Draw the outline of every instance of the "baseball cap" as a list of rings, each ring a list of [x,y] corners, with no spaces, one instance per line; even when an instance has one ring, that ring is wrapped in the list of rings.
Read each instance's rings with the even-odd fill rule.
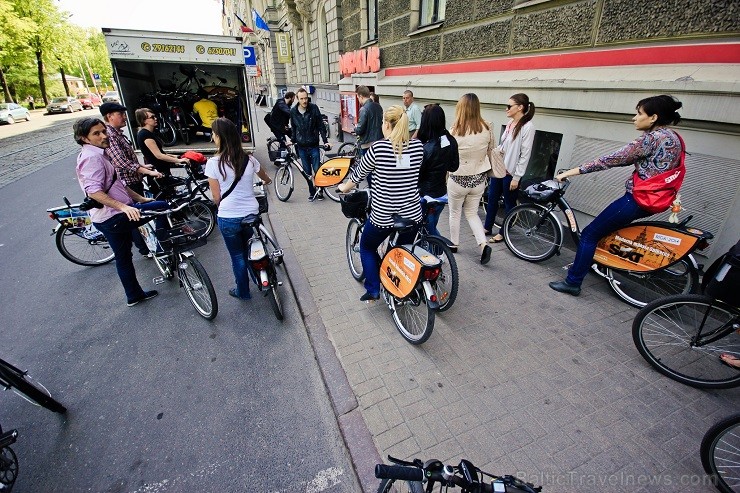
[[[124,111],[124,112],[128,109],[118,103],[112,102],[108,102],[102,104],[99,108],[101,115],[105,116],[110,113]]]

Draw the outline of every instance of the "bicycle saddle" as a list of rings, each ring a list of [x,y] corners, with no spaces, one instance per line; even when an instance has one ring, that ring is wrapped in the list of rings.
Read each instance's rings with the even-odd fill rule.
[[[417,223],[412,220],[407,219],[397,214],[393,214],[392,218],[393,218],[394,222],[393,227],[396,230],[403,230],[410,229],[417,226]]]
[[[261,216],[257,214],[250,214],[242,219],[241,224],[244,225],[252,227],[257,227],[262,222],[261,220]]]

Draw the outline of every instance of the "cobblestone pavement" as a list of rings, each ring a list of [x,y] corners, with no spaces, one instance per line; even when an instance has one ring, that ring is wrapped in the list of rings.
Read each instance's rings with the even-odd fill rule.
[[[59,159],[79,151],[79,146],[72,138],[72,126],[73,120],[87,116],[100,117],[99,112],[77,113],[70,115],[60,115],[42,116],[42,110],[32,112],[31,122],[20,122],[12,126],[1,127],[0,141],[0,188],[53,163]],[[38,128],[41,124],[45,128]]]
[[[387,307],[380,303],[368,305],[358,301],[364,290],[349,274],[345,256],[344,240],[347,221],[333,201],[307,203],[307,185],[298,177],[296,191],[286,204],[271,196],[271,219],[285,229],[318,310],[357,400],[362,414],[381,456],[436,458],[452,464],[466,457],[487,471],[503,474],[512,473],[543,486],[545,492],[613,491],[618,492],[715,492],[703,472],[698,452],[702,436],[711,425],[737,409],[740,398],[738,390],[702,391],[686,387],[655,372],[639,355],[631,339],[631,324],[637,310],[620,301],[603,280],[590,275],[579,298],[553,292],[546,283],[564,277],[563,267],[574,259],[572,250],[538,265],[516,259],[502,243],[493,246],[491,264],[481,267],[470,229],[463,220],[461,247],[456,257],[460,272],[460,291],[454,308],[437,316],[433,336],[420,347],[407,344],[396,330]],[[257,156],[272,175],[276,168],[268,162],[261,135]],[[440,222],[442,235],[449,231],[446,211]],[[356,464],[359,473],[373,464]]]

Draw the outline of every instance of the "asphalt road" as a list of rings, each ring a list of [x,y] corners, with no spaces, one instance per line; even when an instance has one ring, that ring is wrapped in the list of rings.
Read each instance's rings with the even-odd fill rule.
[[[14,492],[165,492],[188,491],[251,492],[355,492],[359,489],[306,333],[287,282],[284,292],[286,322],[276,322],[267,300],[258,296],[246,304],[226,295],[233,282],[228,256],[217,229],[197,254],[217,288],[220,310],[213,323],[199,317],[175,281],[158,286],[161,296],[129,309],[112,264],[91,268],[74,265],[59,255],[50,232],[55,223],[46,216],[46,208],[62,204],[62,194],[75,201],[82,197],[74,175],[74,155],[66,148],[64,159],[54,158],[46,142],[71,140],[71,123],[55,116],[44,129],[3,138],[0,132],[0,154],[6,154],[0,170],[14,169],[20,177],[0,185],[1,357],[29,371],[70,409],[65,418],[29,404],[11,392],[0,393],[0,422],[4,429],[18,428],[19,441],[13,446],[21,466]],[[135,256],[138,277],[147,290],[158,273],[153,262]]]

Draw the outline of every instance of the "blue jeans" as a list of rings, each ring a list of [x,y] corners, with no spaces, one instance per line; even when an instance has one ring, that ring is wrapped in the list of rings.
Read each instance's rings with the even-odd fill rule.
[[[295,145],[302,163],[304,173],[310,178],[318,169],[321,164],[320,157],[320,151],[318,147],[302,147]],[[308,179],[309,187],[309,193],[312,197],[315,192],[315,187],[312,180]]]
[[[380,277],[379,272],[381,259],[377,251],[382,242],[395,231],[391,228],[379,228],[372,224],[369,218],[365,222],[360,241],[360,254],[363,271],[365,275],[364,285],[366,292],[376,297],[380,295]],[[413,231],[401,234],[397,243],[399,244],[410,243],[413,239],[415,234]]]
[[[513,177],[508,174],[502,178],[491,178],[489,183],[488,198],[486,217],[484,223],[484,229],[491,233],[498,211],[499,203],[502,193],[504,198],[505,213],[508,213],[516,204],[518,190],[511,191],[509,188]],[[497,232],[502,235],[502,228]]]
[[[434,235],[441,236],[437,228],[437,225],[441,214],[444,209],[445,205],[444,203],[436,203],[432,205],[428,205],[424,203],[421,205],[426,209],[427,213],[427,222],[426,227],[429,234]]]
[[[131,222],[124,213],[120,213],[101,223],[94,223],[96,228],[105,236],[114,254],[116,270],[129,302],[144,296],[144,292],[137,279],[133,263],[131,250],[134,232],[138,235],[137,227],[145,221]],[[131,205],[141,210],[159,210],[168,208],[168,203],[161,201],[157,201],[140,204]]]
[[[237,296],[244,299],[250,299],[251,297],[249,290],[249,271],[248,256],[249,250],[248,241],[252,236],[253,232],[252,227],[242,224],[242,218],[227,218],[217,217],[218,225],[231,258],[232,268],[235,278]]]
[[[640,208],[630,193],[626,193],[623,197],[613,202],[602,211],[582,232],[573,265],[569,269],[566,282],[572,285],[580,286],[591,267],[598,241],[606,235],[618,229],[626,226],[635,220],[652,215],[651,213]]]

